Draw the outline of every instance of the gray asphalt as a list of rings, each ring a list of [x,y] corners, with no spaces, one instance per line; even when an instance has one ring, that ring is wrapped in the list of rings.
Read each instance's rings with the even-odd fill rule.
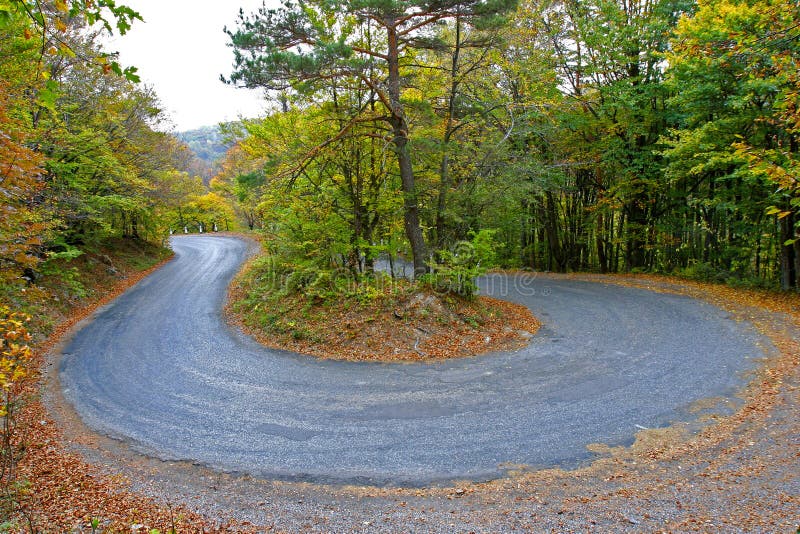
[[[180,236],[171,241],[177,257],[105,308],[67,344],[58,374],[65,396],[91,429],[130,444],[135,450],[166,460],[184,460],[221,470],[271,478],[333,483],[422,485],[459,479],[484,480],[504,475],[510,466],[574,466],[593,457],[585,448],[589,443],[630,444],[639,428],[655,428],[695,418],[688,410],[695,400],[720,396],[733,399],[746,382],[746,375],[764,355],[760,337],[749,324],[735,322],[717,307],[685,297],[602,284],[526,275],[482,278],[481,291],[528,305],[545,325],[526,348],[517,351],[435,363],[387,364],[326,361],[265,348],[225,325],[220,313],[228,284],[248,252],[242,239],[215,236]]]

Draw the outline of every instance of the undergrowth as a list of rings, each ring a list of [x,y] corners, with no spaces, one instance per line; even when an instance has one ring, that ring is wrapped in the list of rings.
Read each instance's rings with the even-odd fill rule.
[[[98,243],[83,245],[80,249],[72,247],[49,253],[46,258],[32,273],[32,280],[23,277],[22,273],[9,272],[0,277],[0,302],[13,310],[31,317],[28,327],[36,342],[49,335],[57,323],[73,309],[102,296],[108,288],[129,273],[144,271],[171,255],[171,250],[149,242],[128,238],[115,238]]]
[[[66,246],[51,250],[36,268],[19,273],[10,269],[0,274],[0,391],[2,395],[0,408],[0,531],[37,531],[35,512],[24,504],[31,490],[29,481],[16,475],[16,467],[26,451],[26,436],[17,429],[17,415],[29,400],[26,385],[37,378],[38,372],[33,357],[33,349],[53,332],[56,326],[66,320],[72,313],[86,305],[103,297],[116,283],[134,273],[147,270],[169,256],[171,251],[150,243],[132,239],[114,239],[81,248]]]
[[[698,262],[668,274],[682,278],[703,282],[724,284],[734,288],[779,290],[780,287],[777,281],[754,276],[743,272],[728,270],[716,267],[708,263]]]
[[[378,361],[410,361],[468,356],[490,351],[510,350],[524,344],[538,327],[538,323],[526,307],[483,297],[475,298],[473,276],[479,274],[477,261],[460,259],[444,269],[442,264],[453,258],[442,254],[437,276],[425,276],[415,282],[404,278],[394,278],[381,271],[357,274],[345,269],[327,269],[297,261],[289,261],[277,254],[258,257],[251,261],[231,285],[228,313],[231,321],[266,345],[325,358]]]

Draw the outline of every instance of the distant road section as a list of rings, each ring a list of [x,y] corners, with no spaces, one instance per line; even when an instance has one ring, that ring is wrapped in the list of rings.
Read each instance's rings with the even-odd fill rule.
[[[585,446],[597,442],[614,445],[631,443],[637,430],[693,419],[688,410],[695,401],[710,397],[730,398],[745,384],[745,374],[763,354],[757,343],[764,342],[751,326],[730,320],[725,312],[705,303],[685,297],[609,285],[527,275],[482,278],[481,291],[528,305],[544,325],[527,348],[514,352],[425,364],[390,364],[329,361],[264,348],[226,325],[220,315],[228,284],[246,256],[247,243],[233,237],[181,236],[172,239],[175,259],[112,303],[74,337],[62,353],[59,376],[65,396],[91,429],[126,442],[144,454],[172,460],[187,460],[221,470],[282,479],[327,482],[421,485],[454,479],[488,479],[502,476],[509,465],[573,466],[591,457]]]

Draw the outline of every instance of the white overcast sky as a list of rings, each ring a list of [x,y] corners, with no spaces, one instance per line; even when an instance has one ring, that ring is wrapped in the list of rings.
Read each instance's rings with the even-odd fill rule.
[[[142,82],[154,88],[177,132],[245,117],[255,117],[261,115],[266,107],[260,91],[240,89],[224,85],[219,79],[220,74],[230,75],[233,62],[233,50],[227,46],[228,38],[222,27],[234,27],[240,6],[247,13],[257,11],[263,0],[206,1],[186,0],[128,0],[123,2],[140,13],[146,22],[137,21],[125,36],[114,37],[108,45],[110,50],[119,52],[121,65],[138,67]],[[266,0],[269,7],[279,3],[275,0]]]

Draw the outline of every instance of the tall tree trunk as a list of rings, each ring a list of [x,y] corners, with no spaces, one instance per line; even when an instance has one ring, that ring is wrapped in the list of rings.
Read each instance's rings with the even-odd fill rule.
[[[450,89],[448,97],[448,105],[442,144],[442,158],[440,164],[440,180],[438,194],[435,226],[436,234],[436,246],[442,249],[445,245],[445,215],[447,194],[450,186],[449,165],[449,146],[453,130],[454,122],[455,104],[459,86],[458,73],[458,65],[461,48],[461,19],[456,16],[455,27],[455,47],[451,58],[450,81]]]
[[[549,254],[551,261],[550,269],[559,272],[565,272],[565,263],[563,255],[563,248],[560,241],[558,227],[559,222],[556,207],[556,202],[552,192],[546,191],[544,201],[544,209],[545,231],[548,244]]]
[[[781,271],[780,276],[782,289],[787,290],[796,286],[795,259],[795,250],[792,244],[785,244],[787,240],[793,239],[794,235],[793,228],[793,216],[789,215],[779,220],[780,231],[779,232],[780,262]]]
[[[603,234],[604,228],[604,219],[602,213],[598,213],[595,228],[596,244],[599,268],[601,273],[608,273],[608,262]]]
[[[427,248],[420,225],[418,196],[411,157],[408,148],[408,127],[400,99],[399,46],[396,25],[390,21],[387,25],[388,41],[387,59],[388,71],[388,90],[391,107],[391,117],[389,121],[393,131],[393,141],[397,155],[404,201],[404,229],[411,247],[415,277],[426,272]]]
[[[138,219],[137,215],[132,215],[131,218],[131,237],[135,238],[136,239],[140,239],[139,231],[138,230]]]
[[[645,201],[644,197],[637,194],[630,200],[626,210],[627,214],[627,221],[626,260],[626,270],[630,271],[634,269],[646,267],[645,261],[646,231],[648,223],[646,210],[643,205]]]

